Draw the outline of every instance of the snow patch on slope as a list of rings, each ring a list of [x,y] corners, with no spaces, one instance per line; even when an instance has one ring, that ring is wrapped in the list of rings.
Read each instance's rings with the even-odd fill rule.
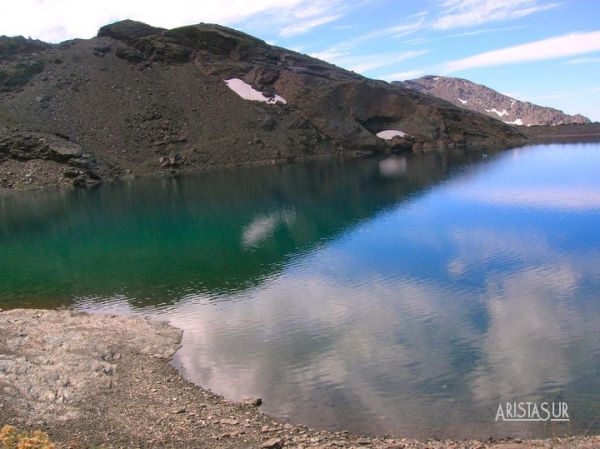
[[[395,137],[405,137],[408,135],[407,134],[401,131],[397,130],[385,130],[380,132],[379,132],[375,135],[378,137],[386,140],[390,140],[394,138]]]
[[[511,122],[507,121],[504,122],[504,123],[512,125],[517,125],[522,126],[523,124],[522,119],[518,118]]]
[[[233,79],[224,80],[228,87],[238,95],[242,98],[246,100],[263,102],[269,104],[275,104],[279,102],[287,105],[287,101],[279,95],[275,95],[275,96],[271,98],[266,96],[261,92],[255,89],[250,85],[242,80],[237,78],[231,78]]]
[[[465,105],[469,102],[466,100],[464,100],[460,98],[457,98],[458,101],[464,105]]]
[[[503,111],[498,111],[497,109],[494,108],[490,109],[485,109],[485,111],[489,113],[491,112],[496,113],[499,117],[503,117],[504,115],[508,115],[508,110],[507,112],[505,108]]]

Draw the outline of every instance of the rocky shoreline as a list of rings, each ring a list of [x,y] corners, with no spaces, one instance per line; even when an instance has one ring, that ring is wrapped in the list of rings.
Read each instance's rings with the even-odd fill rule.
[[[572,124],[568,124],[556,126],[535,126],[523,127],[522,131],[528,138],[531,143],[566,143],[589,142],[596,142],[600,141],[600,123],[594,122],[595,123]]]
[[[474,449],[569,448],[590,449],[600,447],[600,436],[586,436],[540,440],[464,441],[438,440],[424,441],[402,438],[368,437],[342,432],[321,431],[290,423],[260,413],[258,398],[250,398],[242,403],[230,402],[183,379],[168,362],[180,346],[182,332],[165,323],[130,317],[92,315],[66,310],[53,311],[16,309],[0,313],[0,425],[10,424],[20,429],[43,429],[60,448],[152,448],[156,447],[181,448],[200,447],[223,448],[325,448],[459,448]]]

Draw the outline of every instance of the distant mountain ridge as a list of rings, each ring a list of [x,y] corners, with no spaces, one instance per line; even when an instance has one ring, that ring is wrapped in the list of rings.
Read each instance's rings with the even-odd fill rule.
[[[394,84],[443,99],[452,103],[457,106],[487,115],[500,120],[508,124],[528,126],[537,125],[548,125],[553,126],[567,124],[579,124],[590,123],[589,119],[579,114],[575,115],[569,115],[559,110],[553,108],[540,106],[529,102],[520,101],[498,92],[486,86],[475,83],[465,79],[458,78],[428,75],[417,79],[404,81],[395,81]]]

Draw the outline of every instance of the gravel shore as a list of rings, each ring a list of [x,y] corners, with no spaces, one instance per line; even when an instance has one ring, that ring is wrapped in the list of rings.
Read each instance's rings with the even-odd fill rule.
[[[547,440],[467,441],[422,441],[398,438],[372,438],[341,432],[320,431],[293,424],[262,414],[254,399],[239,403],[230,402],[183,379],[168,362],[179,347],[182,332],[165,323],[136,318],[94,315],[70,311],[24,310],[0,311],[0,426],[10,424],[22,429],[43,429],[60,448],[289,448],[445,448],[510,449],[533,448],[589,449],[600,448],[600,436],[587,436]]]

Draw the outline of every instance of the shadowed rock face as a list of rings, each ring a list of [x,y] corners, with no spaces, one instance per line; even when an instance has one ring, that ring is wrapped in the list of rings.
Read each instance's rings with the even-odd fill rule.
[[[4,162],[12,163],[6,170],[0,165],[0,188],[20,188],[32,185],[36,180],[31,173],[33,164],[47,168],[52,167],[57,184],[80,187],[97,185],[101,178],[96,172],[96,161],[92,155],[83,151],[79,145],[59,136],[44,133],[12,131],[0,126],[0,164]],[[23,173],[12,173],[11,168],[18,167],[15,162],[23,163]],[[7,171],[13,176],[12,180],[5,176]],[[48,185],[41,178],[41,185]]]
[[[217,25],[202,24],[167,30],[128,20],[102,27],[95,39],[71,41],[36,52],[19,55],[18,63],[31,69],[15,83],[6,85],[0,95],[0,125],[59,135],[85,149],[97,162],[96,171],[102,179],[116,179],[130,173],[139,174],[237,164],[288,162],[297,159],[409,150],[418,151],[467,145],[512,146],[525,138],[514,128],[431,97],[381,81],[371,80],[319,60],[274,46],[241,32]],[[245,100],[228,87],[223,80],[238,78],[268,97],[279,94],[287,103],[269,104]],[[375,134],[386,129],[397,129],[409,135],[406,139],[384,140]],[[0,71],[12,69],[13,62],[0,63]]]
[[[13,58],[21,54],[28,54],[49,49],[51,45],[39,40],[29,39],[19,36],[14,37],[0,36],[0,60]]]
[[[42,62],[28,59],[32,54],[49,49],[51,45],[38,40],[28,39],[21,36],[12,37],[0,36],[0,91],[8,91],[16,89],[28,83],[31,78],[36,74],[42,72],[44,66]]]
[[[464,79],[438,76],[426,76],[421,78],[402,82],[394,82],[396,85],[434,96],[448,101],[459,107],[487,115],[513,125],[547,125],[552,126],[568,124],[577,124],[590,123],[589,119],[581,115],[569,115],[555,109],[513,99],[490,88]]]

